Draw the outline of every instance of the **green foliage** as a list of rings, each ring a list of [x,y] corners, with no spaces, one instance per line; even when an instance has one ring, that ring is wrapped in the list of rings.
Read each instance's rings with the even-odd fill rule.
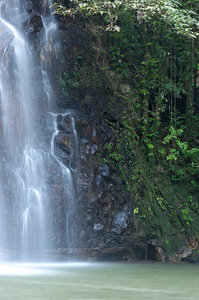
[[[59,85],[62,90],[64,94],[67,94],[67,85],[71,85],[71,81],[70,77],[68,73],[64,72],[62,75],[62,76],[59,77]]]
[[[112,96],[112,101],[119,106],[119,110],[123,113],[117,125],[107,120],[117,138],[117,142],[111,143],[106,143],[104,153],[97,153],[99,163],[106,162],[117,167],[120,172],[120,177],[125,180],[127,189],[134,199],[133,216],[138,219],[140,227],[143,233],[147,231],[158,234],[163,238],[166,248],[171,246],[171,237],[180,231],[190,235],[197,231],[197,221],[199,210],[197,194],[199,187],[199,114],[194,102],[199,92],[196,80],[199,76],[198,39],[198,6],[197,1],[152,0],[116,1],[80,1],[72,0],[69,8],[65,8],[60,1],[54,4],[56,11],[61,14],[69,14],[82,13],[86,16],[87,20],[92,19],[96,40],[95,50],[100,59],[95,61],[107,74],[114,73],[115,77],[109,79],[114,89]],[[70,78],[64,73],[61,79],[61,86],[65,90],[67,86],[79,88],[79,70],[75,68]],[[123,83],[131,88],[125,94],[120,87]],[[188,194],[179,190],[180,186],[185,186]],[[80,61],[84,58],[80,52],[76,60]],[[108,63],[102,66],[101,62],[107,59]]]
[[[67,87],[74,88],[78,88],[79,86],[80,74],[77,68],[78,67],[75,67],[73,73],[71,77],[67,72],[64,72],[59,78],[59,85],[62,90],[64,94],[67,94]]]
[[[179,33],[187,36],[194,37],[198,35],[197,30],[196,32],[197,26],[197,16],[195,12],[191,9],[183,8],[181,1],[173,0],[141,0],[114,0],[110,1],[104,0],[72,0],[71,3],[72,3],[71,7],[67,8],[59,1],[54,3],[54,7],[57,13],[65,15],[66,14],[74,14],[79,11],[79,12],[83,12],[88,16],[99,14],[104,17],[104,18],[108,24],[105,27],[106,30],[120,31],[120,27],[116,23],[120,15],[129,11],[137,14],[137,18],[139,23],[143,23],[143,20],[150,22],[151,18],[157,17],[162,20],[169,24],[172,29],[173,27],[175,31]]]

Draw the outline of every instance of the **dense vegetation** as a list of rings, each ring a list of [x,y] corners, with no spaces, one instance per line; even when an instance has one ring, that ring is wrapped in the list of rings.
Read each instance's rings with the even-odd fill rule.
[[[199,79],[198,15],[199,9],[198,1],[194,0],[187,1],[183,0],[176,1],[172,0],[163,1],[148,0],[79,1],[70,1],[57,1],[54,6],[58,14],[83,14],[89,25],[89,29],[95,36],[94,48],[96,52],[95,61],[105,73],[109,79],[112,86],[111,100],[115,103],[115,112],[122,111],[121,117],[117,123],[107,119],[117,139],[115,143],[107,143],[105,152],[99,155],[99,159],[118,166],[120,170],[120,175],[126,182],[126,186],[134,198],[134,215],[139,228],[147,240],[148,236],[159,235],[168,251],[175,244],[176,232],[190,236],[197,235],[199,230],[198,224],[199,200],[198,196],[199,182]]]

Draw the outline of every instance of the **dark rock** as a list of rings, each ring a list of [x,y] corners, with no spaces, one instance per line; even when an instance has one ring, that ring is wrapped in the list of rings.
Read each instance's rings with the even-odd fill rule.
[[[101,185],[102,180],[102,176],[98,174],[96,177],[96,185],[99,186]]]
[[[117,213],[115,217],[114,218],[114,226],[111,231],[116,233],[119,234],[123,231],[122,230],[127,228],[129,219],[127,213],[124,211],[122,212]]]
[[[80,143],[81,144],[85,144],[89,143],[88,139],[86,138],[81,138]]]
[[[86,161],[88,156],[89,156],[90,152],[90,146],[85,144],[85,145],[80,146],[79,153],[79,157],[82,159],[80,160]]]
[[[148,248],[151,244],[152,245],[154,250],[153,253],[153,259],[155,260],[164,262],[167,261],[167,254],[166,252],[158,242],[155,238],[154,240],[152,240],[148,241]]]
[[[64,117],[62,115],[58,115],[57,118],[58,126],[58,130],[65,133],[72,133],[72,128],[70,115],[69,117],[68,115]]]
[[[116,190],[118,190],[118,189],[122,184],[122,179],[117,177],[117,179],[116,177],[113,181],[113,184]]]
[[[112,195],[113,194],[109,193],[105,195],[99,199],[101,206],[100,204],[101,211],[104,211],[102,212],[107,213],[112,207]]]
[[[104,109],[104,118],[106,119],[110,122],[117,122],[119,118],[119,113],[116,113],[113,108],[110,108],[106,106]]]
[[[187,258],[191,257],[193,250],[191,246],[187,244],[185,244],[185,245],[180,248],[180,249],[176,254],[169,258],[171,262],[172,261],[183,261],[187,260]]]
[[[126,199],[124,198],[120,195],[118,195],[117,200],[119,204],[120,205],[124,205],[122,204],[126,203]]]
[[[109,166],[105,163],[101,166],[99,166],[99,169],[101,173],[104,177],[108,177],[109,175]]]
[[[22,28],[23,28],[27,31],[25,32],[32,34],[30,33],[40,32],[40,31],[43,26],[43,24],[41,16],[35,15],[32,17],[24,23],[22,24]]]
[[[59,152],[63,154],[61,155],[70,155],[71,151],[70,148],[70,144],[69,139],[66,135],[60,134],[61,135],[57,135],[54,139],[55,147],[55,152]],[[60,156],[57,154],[56,154],[56,155]],[[62,149],[62,152],[60,152],[61,151]]]
[[[29,13],[35,14],[33,13],[35,13],[34,9],[34,5],[31,0],[27,0],[26,2],[25,0],[24,6],[25,10]]]
[[[97,224],[94,224],[94,230],[97,230],[98,231],[103,229],[104,227],[105,226],[99,223],[95,223]]]
[[[61,144],[67,148],[68,150],[70,147],[70,142],[68,137],[67,136],[66,134],[63,138],[63,139],[60,140],[60,144]]]
[[[195,259],[191,258],[187,261],[190,263],[197,263],[198,264],[199,263],[199,259]]]
[[[186,259],[180,259],[183,261],[188,261],[190,263],[199,263],[199,250],[198,249],[194,249],[191,256],[189,257],[184,258]]]
[[[80,233],[80,236],[82,239],[85,235],[86,234],[84,230],[83,229]]]
[[[97,143],[93,143],[92,149],[91,150],[91,154],[93,154],[97,152],[98,148],[99,147],[95,144]]]

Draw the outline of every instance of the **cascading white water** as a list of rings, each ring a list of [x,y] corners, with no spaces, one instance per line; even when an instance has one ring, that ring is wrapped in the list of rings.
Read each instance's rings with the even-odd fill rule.
[[[74,141],[73,142],[73,149],[72,153],[71,160],[73,160],[74,153],[76,153],[77,149],[77,134],[76,132],[74,118],[70,115],[70,111],[64,114],[51,114],[53,120],[54,126],[54,132],[52,136],[51,145],[51,154],[52,156],[58,164],[60,168],[62,176],[61,178],[62,182],[64,198],[65,199],[64,206],[65,220],[66,218],[65,227],[65,244],[68,248],[70,253],[71,252],[73,251],[76,245],[75,244],[75,233],[74,226],[75,228],[74,220],[74,216],[76,207],[75,198],[75,194],[72,176],[71,170],[62,163],[59,157],[56,156],[55,151],[56,146],[55,143],[55,139],[59,134],[60,133],[58,129],[57,117],[60,116],[63,118],[68,115],[70,116],[72,133]]]
[[[61,244],[68,248],[68,252],[73,252],[76,245],[75,230],[75,211],[76,207],[75,198],[75,193],[72,175],[71,170],[74,171],[75,167],[74,157],[76,157],[78,141],[77,140],[77,134],[75,128],[75,124],[73,116],[70,118],[73,137],[73,143],[71,143],[71,156],[68,168],[55,153],[55,138],[59,133],[58,127],[57,118],[60,114],[52,113],[53,110],[56,110],[55,105],[54,98],[54,94],[50,82],[48,75],[48,68],[51,63],[52,57],[57,58],[59,51],[59,40],[58,36],[57,25],[52,15],[53,11],[52,6],[52,0],[47,0],[49,1],[44,1],[43,10],[43,14],[42,19],[44,27],[42,39],[43,49],[41,54],[42,58],[42,73],[44,89],[47,97],[48,109],[52,118],[50,122],[52,122],[54,131],[52,135],[50,150],[50,156],[52,156],[56,163],[58,167],[58,171],[61,175],[61,185],[63,189],[62,195],[63,201],[63,206],[59,205],[53,210],[57,209],[58,221],[58,226],[56,226],[56,230],[60,231],[64,231]],[[63,118],[74,112],[69,111],[61,115]],[[56,212],[53,212],[51,218],[54,219],[50,222],[54,224],[54,221]],[[64,211],[64,217],[61,217],[61,215]],[[65,219],[64,225],[61,219]],[[66,229],[60,228],[64,226]]]
[[[52,1],[50,0],[44,0],[43,5],[42,21],[43,23],[43,33],[41,39],[42,49],[41,53],[42,63],[42,73],[44,88],[48,101],[48,109],[51,111],[55,109],[54,93],[53,92],[49,78],[48,74],[48,70],[49,66],[52,62],[52,58],[54,54],[57,56],[59,52],[59,40],[57,28],[57,25],[55,21],[53,16]]]
[[[56,246],[66,247],[72,251],[75,247],[75,232],[74,228],[75,212],[75,195],[71,169],[75,172],[75,160],[77,149],[77,136],[74,120],[71,116],[71,124],[73,139],[70,162],[68,168],[56,154],[54,140],[59,133],[57,119],[58,115],[51,111],[56,109],[53,91],[48,74],[48,63],[52,50],[52,43],[56,34],[56,22],[49,16],[51,1],[43,0],[43,31],[41,37],[41,63],[40,76],[42,83],[43,95],[42,99],[43,111],[39,110],[40,101],[36,106],[37,92],[37,86],[34,86],[34,72],[37,68],[25,34],[21,34],[20,27],[29,17],[20,0],[6,0],[6,10],[9,20],[1,16],[0,21],[9,33],[9,37],[14,40],[4,47],[2,58],[0,62],[0,83],[1,119],[2,128],[0,136],[2,146],[0,150],[4,156],[0,162],[1,166],[0,183],[0,251],[5,252],[11,250],[18,254],[22,259],[43,258],[44,249],[53,248],[53,242],[57,239]],[[49,181],[54,187],[53,178],[49,179],[48,170],[53,163],[60,175],[59,184],[62,191],[57,201],[59,205],[55,205]],[[43,142],[44,135],[38,133],[38,123],[40,119],[46,119],[50,112],[51,122],[48,126],[55,130],[48,142]],[[44,132],[47,125],[44,124],[39,128],[39,132]],[[58,51],[58,47],[55,42],[54,52]],[[1,3],[5,6],[5,1],[0,0],[0,11]],[[61,241],[56,237],[61,235]],[[62,117],[68,115],[63,113]]]
[[[4,214],[4,226],[6,232],[4,238],[3,248],[8,248],[12,242],[12,249],[21,249],[21,254],[23,258],[27,258],[42,248],[45,234],[44,215],[43,205],[45,190],[43,187],[45,178],[42,172],[43,157],[39,149],[37,149],[34,140],[36,136],[34,125],[34,111],[32,106],[31,97],[33,93],[31,86],[31,76],[30,72],[32,65],[32,58],[24,36],[12,25],[3,19],[0,20],[14,33],[14,38],[12,44],[14,50],[13,61],[14,68],[11,73],[4,64],[4,59],[1,63],[1,99],[3,134],[5,153],[5,167],[13,176],[17,186],[14,191],[14,195],[9,196],[13,206],[13,210],[9,211],[11,207],[7,207],[7,212],[13,220],[11,226],[7,226],[7,214]],[[21,7],[19,1],[6,0],[6,9],[9,13],[10,17],[13,15],[13,21],[17,25],[26,20],[27,14]],[[2,200],[6,201],[5,191]]]

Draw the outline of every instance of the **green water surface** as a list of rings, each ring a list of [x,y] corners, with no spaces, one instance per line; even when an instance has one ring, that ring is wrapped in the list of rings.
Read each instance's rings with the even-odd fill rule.
[[[81,300],[85,299],[90,300],[147,300],[151,299],[156,300],[186,300],[199,300],[199,265],[189,264],[149,263],[143,263],[139,262],[133,263],[128,263],[78,263],[46,264],[0,264],[0,300],[67,300]]]

